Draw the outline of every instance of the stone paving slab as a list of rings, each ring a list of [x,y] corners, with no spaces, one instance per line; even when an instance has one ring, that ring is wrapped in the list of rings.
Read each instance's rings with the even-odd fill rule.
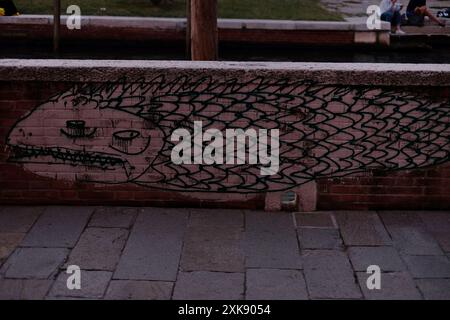
[[[234,272],[244,272],[245,268],[245,261],[241,243],[243,234],[242,230],[231,229],[229,230],[220,230],[212,228],[196,228],[194,229],[188,229],[183,248],[183,252],[181,262],[181,269],[184,271],[211,271]]]
[[[306,250],[303,252],[304,266],[304,272],[309,293],[312,299],[357,299],[362,298],[361,292],[355,280],[351,266],[347,256],[344,252],[333,250]]]
[[[194,272],[180,272],[174,289],[173,300],[240,300],[244,298],[244,279],[245,277],[243,273],[231,273],[213,272],[198,271]]]
[[[189,230],[184,244],[181,262],[181,269],[184,271],[211,271],[234,272],[243,272],[245,268],[245,264],[243,251],[241,245],[242,232],[238,230],[220,231],[208,229],[199,229],[193,230]]]
[[[450,252],[450,232],[446,231],[447,232],[430,232],[433,237],[439,244],[441,248],[444,252]]]
[[[44,209],[44,207],[35,206],[31,207],[27,206],[5,206],[0,208],[0,233],[25,233],[27,232]]]
[[[185,237],[181,262],[181,270],[186,271],[211,271],[234,272],[245,272],[244,253],[242,247],[244,217],[241,211],[232,211],[202,210],[193,210],[191,213],[188,226]]]
[[[79,301],[96,300],[101,300],[98,298],[92,298],[74,297],[52,297],[48,296],[45,299],[45,300],[56,301],[60,300],[65,301]]]
[[[308,299],[308,295],[305,280],[301,271],[297,270],[262,269],[248,269],[246,273],[246,300],[303,300]]]
[[[437,241],[442,249],[446,252],[450,252],[450,212],[421,212],[419,214],[427,229],[430,233]]]
[[[190,209],[189,228],[202,227],[225,228],[227,229],[236,228],[240,229],[244,227],[244,212],[240,210],[214,209]]]
[[[402,228],[390,227],[389,231],[393,240],[393,245],[398,249],[401,254],[410,255],[442,255],[443,253],[439,245],[432,236],[425,229],[414,227],[400,227]]]
[[[129,280],[175,281],[177,274],[188,216],[188,211],[183,209],[146,208],[140,213],[132,230],[114,275],[114,279]]]
[[[382,220],[384,224],[388,229],[392,228],[413,227],[421,228],[425,226],[421,218],[418,213],[419,212],[413,211],[379,211],[379,215]]]
[[[450,229],[450,211],[446,211],[442,212],[419,212],[417,213],[429,231],[440,232],[448,232]]]
[[[69,250],[62,248],[18,248],[8,259],[2,267],[1,271],[5,276],[5,278],[28,279],[49,279],[65,261]]]
[[[400,257],[399,253],[392,247],[384,247],[352,247],[348,248],[348,254],[352,263],[354,271],[363,271],[365,272],[370,265],[375,265],[379,266],[382,272],[403,271],[407,269],[405,265]]]
[[[450,272],[450,252],[445,252],[445,242],[449,234],[448,216],[450,212],[379,212],[331,212],[291,214],[232,210],[135,208],[47,207],[40,215],[32,210],[19,210],[18,221],[24,223],[24,229],[10,214],[7,229],[27,232],[0,232],[0,298],[17,299],[169,299],[174,291],[176,299],[327,299],[448,299]],[[83,291],[67,290],[65,267],[69,264],[81,265]],[[369,291],[365,285],[367,265],[380,265],[382,272],[382,291]],[[335,214],[341,229],[337,229],[331,217]],[[346,246],[341,244],[340,231]]]
[[[406,263],[409,270],[414,278],[450,278],[450,262],[447,257],[443,255],[444,256],[404,256],[403,258]]]
[[[303,228],[299,228],[298,231],[300,245],[302,249],[335,249],[337,250],[342,249],[342,240],[340,236],[339,231],[335,229],[319,229]]]
[[[345,212],[347,211],[340,211],[335,213],[336,219],[339,226],[345,244],[349,246],[376,246],[389,245],[391,244],[391,240],[381,221],[375,212],[353,211]]]
[[[387,228],[394,238],[396,246],[405,254],[418,255],[442,254],[442,250],[446,251],[450,249],[450,239],[449,232],[443,230],[448,230],[448,216],[450,216],[448,212],[441,212],[401,211],[385,211],[379,213]]]
[[[0,265],[14,250],[21,242],[25,234],[21,233],[0,233]]]
[[[118,228],[124,228],[129,229],[132,225],[136,217],[138,212],[138,208],[122,207],[102,207],[96,209],[89,223],[89,227]]]
[[[450,279],[417,279],[416,282],[425,299],[432,300],[450,300]]]
[[[301,269],[301,262],[296,232],[294,228],[292,217],[290,214],[249,211],[245,214],[246,224],[244,247],[246,258],[246,266],[255,268]]]
[[[375,289],[369,290],[366,282],[370,274],[358,272],[357,277],[365,298],[369,300],[421,300],[422,297],[415,284],[411,276],[406,272],[384,273],[381,274],[381,289]]]
[[[105,300],[170,300],[172,292],[173,286],[173,282],[141,281],[117,280],[110,281],[110,283],[105,296]]]
[[[425,213],[418,211],[385,211],[379,213],[387,229],[391,235],[395,246],[399,249],[402,254],[417,255],[439,255],[443,253],[439,245],[431,231],[450,230],[446,228],[444,212],[437,215],[430,212]],[[443,223],[442,229],[439,227],[439,223]]]
[[[77,265],[84,270],[95,270],[114,271],[119,259],[128,236],[128,231],[124,229],[114,228],[86,228],[79,241],[71,253],[68,261],[65,265]]]
[[[63,271],[57,278],[48,296],[50,298],[67,297],[88,299],[93,298],[98,299],[103,297],[109,282],[112,276],[112,272],[100,271],[89,271],[81,270],[81,289],[79,290],[75,289],[71,290],[67,288],[67,280],[70,275]]]
[[[54,206],[50,207],[47,207],[25,238],[23,242],[23,246],[34,247],[63,247],[70,248],[74,247],[77,241],[88,221],[93,211],[93,207],[73,207]]]
[[[50,287],[54,280],[34,280],[12,279],[0,279],[0,300],[40,300],[44,299]]]
[[[334,225],[333,217],[332,213],[328,212],[315,212],[313,213],[299,213],[295,214],[295,216],[297,227],[301,227],[306,228],[306,227],[317,228],[336,228],[335,223]]]

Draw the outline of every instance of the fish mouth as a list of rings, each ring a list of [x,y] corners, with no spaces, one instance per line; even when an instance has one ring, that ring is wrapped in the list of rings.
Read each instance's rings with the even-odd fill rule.
[[[61,147],[48,147],[24,145],[8,145],[12,151],[12,154],[7,161],[14,162],[41,163],[54,164],[66,164],[74,166],[81,166],[96,167],[105,170],[109,170],[124,169],[128,172],[131,167],[128,161],[122,159],[114,155],[106,153],[72,149]]]

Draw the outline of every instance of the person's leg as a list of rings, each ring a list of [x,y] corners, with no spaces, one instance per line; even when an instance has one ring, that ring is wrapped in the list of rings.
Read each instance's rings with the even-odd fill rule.
[[[417,8],[413,11],[407,11],[406,16],[407,16],[408,24],[412,25],[413,26],[423,26],[424,21],[424,17],[418,9],[420,8]]]
[[[418,12],[423,16],[427,16],[434,22],[439,25],[445,25],[445,24],[434,16],[426,6],[424,6],[416,8],[416,12]]]
[[[396,27],[398,27],[400,24],[401,20],[401,16],[399,11],[397,10],[398,11],[394,11],[392,18],[391,23],[392,24]]]
[[[380,17],[380,18],[382,21],[391,22],[393,14],[391,11],[387,11],[383,13],[382,13]]]
[[[395,32],[396,28],[394,24],[392,22],[393,16],[393,12],[389,11],[385,11],[387,12],[382,13],[380,17],[381,20],[383,21],[390,22],[391,24],[391,31],[394,32]]]
[[[400,33],[403,34],[404,32],[400,29],[401,21],[401,14],[399,10],[396,10],[393,14],[391,22],[391,25],[396,33]]]

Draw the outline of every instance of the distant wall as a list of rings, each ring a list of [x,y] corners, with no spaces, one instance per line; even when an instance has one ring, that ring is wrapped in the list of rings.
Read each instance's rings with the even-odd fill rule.
[[[190,206],[282,209],[281,200],[288,190],[297,193],[297,210],[334,209],[450,209],[450,65],[253,63],[210,63],[138,61],[0,60],[0,203],[59,204],[100,204]],[[257,163],[250,163],[248,156],[239,163],[174,163],[171,154],[177,142],[172,139],[173,130],[182,128],[193,135],[195,121],[203,123],[203,131],[214,129],[225,137],[227,129],[252,130],[257,133],[278,131],[279,135],[279,168],[270,175],[261,175],[261,151],[274,149],[273,141],[259,137]],[[200,144],[192,138],[192,151]]]
[[[270,44],[290,44],[346,46],[357,45],[386,46],[390,45],[390,25],[386,22],[381,23],[380,29],[374,30],[368,30],[365,20],[356,22],[311,21],[268,20],[248,19],[218,19],[218,26],[219,39],[221,43]],[[147,43],[154,41],[161,43],[184,43],[186,39],[186,18],[120,17],[96,16],[83,16],[81,20],[81,29],[69,30],[66,26],[66,16],[61,16],[61,40],[69,42],[79,41],[85,43],[120,43],[121,45],[141,43]],[[39,41],[51,41],[53,34],[53,17],[48,15],[23,15],[16,17],[1,17],[0,22],[0,40]]]

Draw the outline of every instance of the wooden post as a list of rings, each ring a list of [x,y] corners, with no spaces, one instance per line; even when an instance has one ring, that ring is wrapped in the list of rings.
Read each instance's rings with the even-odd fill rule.
[[[60,0],[54,0],[54,7],[53,28],[53,47],[54,53],[58,53],[59,52],[60,44],[60,20],[61,4]]]
[[[190,8],[190,21],[191,59],[196,61],[217,60],[218,58],[218,39],[217,16],[217,0],[190,0],[191,5]]]
[[[186,16],[187,20],[186,27],[186,59],[189,60],[191,59],[191,10],[190,8],[191,4],[191,0],[186,0]]]

